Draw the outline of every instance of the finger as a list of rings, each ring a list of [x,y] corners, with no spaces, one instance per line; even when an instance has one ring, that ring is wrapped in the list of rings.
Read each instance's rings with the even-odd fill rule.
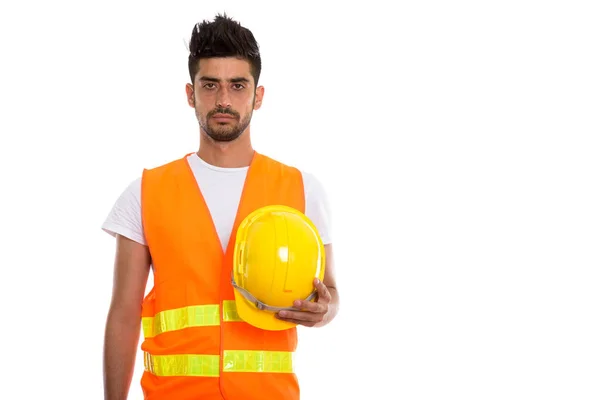
[[[322,319],[322,315],[310,312],[296,311],[280,311],[277,315],[278,318],[285,319],[291,319],[295,320],[312,322],[316,322]]]
[[[317,279],[315,279],[315,285],[317,289],[318,293],[318,301],[321,302],[329,303],[331,300],[331,296],[328,289],[325,285],[324,283]]]
[[[294,303],[294,307],[300,310],[309,311],[315,313],[321,313],[325,311],[325,306],[322,304],[317,303],[312,301],[300,300],[296,300]]]

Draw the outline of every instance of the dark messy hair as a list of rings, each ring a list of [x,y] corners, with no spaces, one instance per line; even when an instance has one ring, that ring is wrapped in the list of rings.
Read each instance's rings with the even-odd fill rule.
[[[190,52],[188,60],[188,67],[192,84],[199,69],[199,62],[201,58],[220,57],[235,57],[248,60],[251,65],[251,73],[257,86],[261,70],[261,59],[258,45],[251,31],[224,14],[223,15],[217,14],[213,22],[205,21],[195,24],[191,37],[189,45]]]

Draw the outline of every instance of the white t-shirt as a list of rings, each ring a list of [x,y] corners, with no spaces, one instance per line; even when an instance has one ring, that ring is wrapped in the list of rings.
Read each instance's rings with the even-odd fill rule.
[[[205,199],[213,220],[224,251],[227,247],[238,207],[248,167],[234,168],[225,168],[209,165],[194,152],[186,158]],[[124,191],[117,200],[102,226],[103,230],[113,236],[119,234],[147,246],[143,230],[141,211],[141,177],[137,177]],[[324,188],[315,176],[309,173],[302,171],[305,195],[305,214],[315,224],[325,245],[332,242],[331,216],[328,199]]]

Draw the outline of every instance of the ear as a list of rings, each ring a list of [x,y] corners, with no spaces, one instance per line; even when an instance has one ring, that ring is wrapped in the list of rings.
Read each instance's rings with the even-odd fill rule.
[[[192,84],[188,83],[186,85],[186,93],[187,97],[188,105],[193,108],[195,107],[195,103],[194,88]]]
[[[256,88],[254,110],[258,110],[261,107],[264,94],[264,87],[262,86],[260,86]]]

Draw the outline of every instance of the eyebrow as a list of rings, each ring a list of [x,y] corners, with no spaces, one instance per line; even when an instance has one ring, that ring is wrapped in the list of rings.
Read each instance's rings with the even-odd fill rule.
[[[206,76],[202,76],[198,79],[201,81],[206,81],[219,83],[223,80],[214,77]],[[245,83],[249,83],[249,79],[242,77],[236,77],[228,80],[228,82],[234,83],[238,83],[242,82]]]

